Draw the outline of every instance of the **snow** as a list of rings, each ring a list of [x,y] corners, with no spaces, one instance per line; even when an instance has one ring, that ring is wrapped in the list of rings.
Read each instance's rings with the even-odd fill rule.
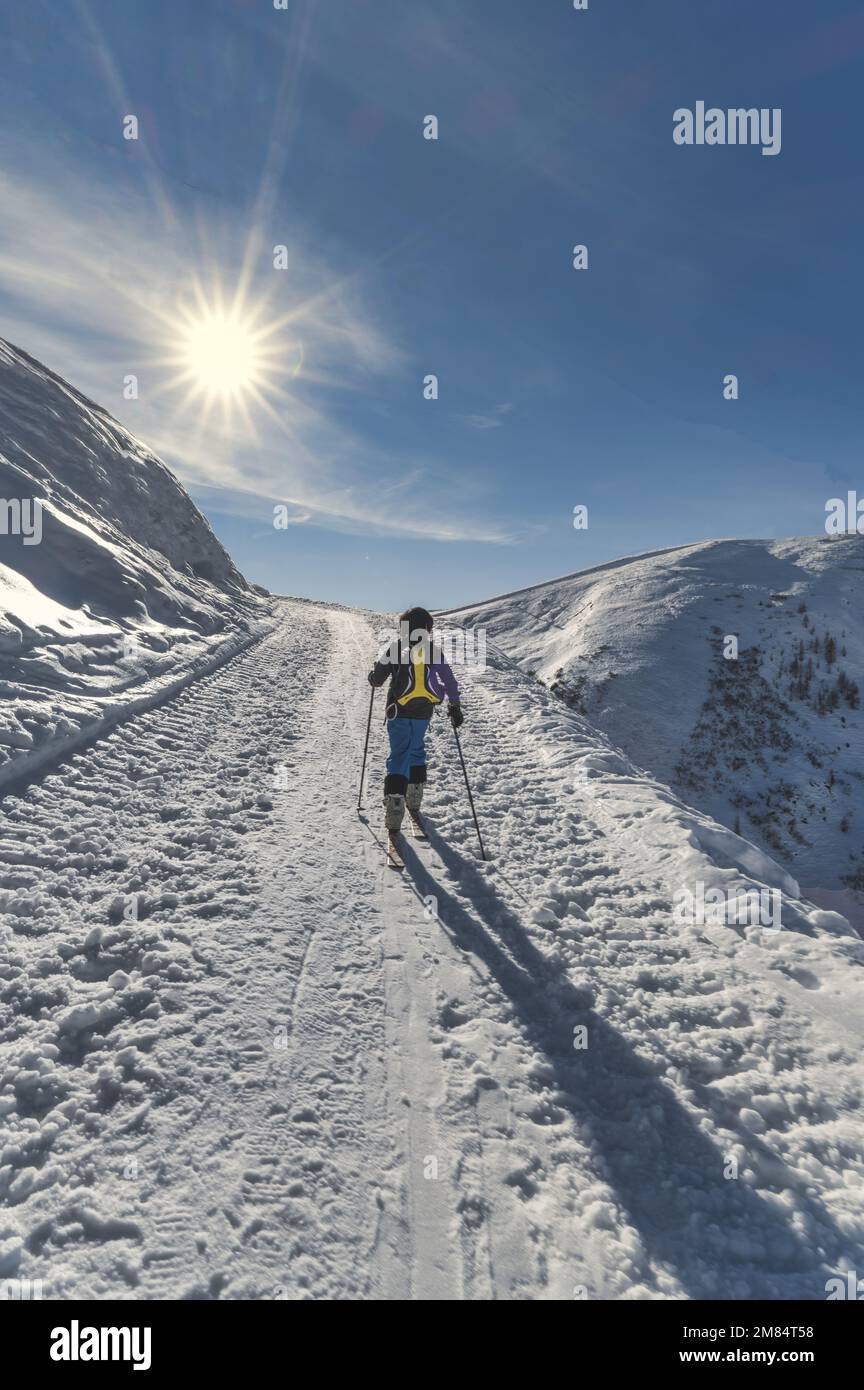
[[[0,532],[0,785],[8,784],[136,710],[147,706],[236,652],[266,628],[267,605],[247,585],[168,468],[101,409],[18,349],[0,339],[0,499],[41,507],[41,542]]]
[[[322,602],[264,601],[247,587],[167,469],[101,411],[18,351],[0,343],[1,479],[45,494],[45,541],[29,548],[3,541],[0,756],[0,1202],[0,1276],[42,1282],[46,1299],[332,1300],[824,1299],[827,1283],[864,1260],[863,1108],[864,958],[854,844],[860,844],[859,711],[817,708],[811,691],[789,696],[789,663],[802,634],[834,632],[850,675],[861,669],[858,542],[711,542],[622,561],[461,612],[489,629],[485,670],[459,670],[466,718],[461,736],[489,860],[482,862],[448,720],[432,721],[426,841],[404,839],[404,875],[386,867],[382,837],[383,728],[377,699],[363,815],[354,809],[368,705],[365,676],[389,617]],[[741,634],[741,664],[721,676],[713,626]],[[778,778],[804,835],[777,814],[757,819]]]
[[[380,838],[383,738],[375,720],[365,822],[353,810],[367,706],[359,694],[381,621],[348,609],[286,600],[271,635],[167,703],[130,721],[4,801],[0,1109],[0,1245],[15,1276],[43,1279],[51,1297],[297,1299],[823,1298],[826,1278],[860,1259],[864,1232],[860,1115],[864,945],[844,919],[801,899],[785,869],[641,772],[608,738],[493,648],[489,667],[466,678],[464,746],[491,864],[481,863],[447,721],[433,726],[428,844],[405,840],[405,878],[385,868]],[[693,878],[735,890],[782,886],[784,930],[675,924],[672,895]]]
[[[819,691],[834,691],[841,671],[853,679],[864,667],[864,538],[853,536],[836,539],[708,541],[621,560],[450,613],[441,621],[473,627],[481,624],[510,657],[611,737],[613,744],[715,821],[734,828],[790,870],[812,896],[852,889],[850,911],[860,917],[864,875],[864,711],[841,697],[836,708],[819,712]],[[802,641],[813,670],[804,690],[793,690],[792,664]],[[724,656],[724,638],[738,637],[738,659]],[[836,658],[828,663],[823,648],[828,633],[836,640]]]
[[[73,611],[38,590],[26,577],[15,570],[0,566],[0,610],[3,614],[4,628],[0,651],[15,652],[22,646],[22,634],[28,628],[50,631],[55,641],[112,641],[115,634],[110,625],[95,619],[83,607]]]

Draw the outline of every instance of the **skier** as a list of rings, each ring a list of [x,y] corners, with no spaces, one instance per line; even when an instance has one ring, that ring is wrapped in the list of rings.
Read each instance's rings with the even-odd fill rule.
[[[417,607],[406,610],[400,617],[399,639],[383,648],[367,678],[373,687],[382,686],[389,678],[386,715],[390,748],[384,785],[385,825],[392,840],[400,831],[406,807],[416,827],[421,827],[419,815],[426,778],[425,736],[435,707],[447,696],[449,717],[457,730],[464,721],[457,682],[450,666],[442,660],[436,660],[431,641],[433,619],[427,610]]]

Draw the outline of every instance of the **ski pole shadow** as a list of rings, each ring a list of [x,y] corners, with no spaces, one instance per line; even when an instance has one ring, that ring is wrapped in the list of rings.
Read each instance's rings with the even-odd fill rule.
[[[743,1180],[724,1177],[729,1156],[709,1137],[658,1074],[659,1064],[639,1054],[624,1036],[594,1011],[592,989],[572,983],[563,966],[550,961],[535,947],[518,916],[483,874],[430,827],[429,842],[471,899],[476,918],[433,875],[410,845],[405,845],[404,862],[421,897],[437,896],[439,923],[457,947],[482,962],[505,995],[530,1042],[538,1049],[550,1070],[543,1088],[554,1093],[553,1105],[543,1119],[565,1124],[568,1114],[587,1140],[600,1177],[609,1182],[654,1264],[672,1268],[690,1299],[824,1299],[825,1280],[855,1243],[842,1235],[822,1203],[803,1192],[800,1178],[757,1136],[747,1135],[748,1157],[764,1181],[794,1192],[814,1238],[808,1240],[790,1224],[794,1213],[760,1195]],[[692,1089],[718,1123],[736,1127],[727,1102],[695,1084]],[[587,1030],[588,1048],[574,1050],[574,1030],[582,1024]]]

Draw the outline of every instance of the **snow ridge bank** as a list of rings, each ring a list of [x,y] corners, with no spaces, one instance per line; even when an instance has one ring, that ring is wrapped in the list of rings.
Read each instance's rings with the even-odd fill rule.
[[[269,629],[269,602],[247,584],[196,507],[166,465],[102,409],[23,352],[0,340],[0,786],[9,784],[132,713],[147,708],[234,655]]]
[[[864,539],[851,537],[708,541],[615,562],[449,613],[446,621],[480,626],[517,664],[609,736],[613,744],[706,815],[735,830],[789,870],[811,892],[864,891],[864,716],[861,705],[864,668]]]

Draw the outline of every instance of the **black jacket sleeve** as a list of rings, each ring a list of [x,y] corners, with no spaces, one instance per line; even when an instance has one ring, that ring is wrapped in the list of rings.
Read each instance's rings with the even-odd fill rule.
[[[368,679],[370,684],[376,688],[382,686],[392,676],[392,664],[376,661],[375,665],[369,673]]]

